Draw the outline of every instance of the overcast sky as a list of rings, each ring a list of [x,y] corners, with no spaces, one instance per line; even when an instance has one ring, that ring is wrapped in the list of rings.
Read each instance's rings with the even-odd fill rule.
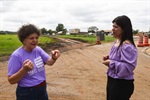
[[[17,31],[20,26],[24,24],[30,23],[34,24],[39,28],[43,28],[55,30],[57,25],[60,23],[64,24],[65,28],[69,29],[78,28],[82,31],[87,31],[87,28],[91,26],[95,26],[99,28],[99,30],[103,29],[104,30],[108,30],[112,29],[112,20],[116,17],[122,15],[127,15],[131,20],[133,27],[134,30],[138,29],[141,31],[149,31],[150,29],[150,0],[0,0],[0,30],[2,30]]]

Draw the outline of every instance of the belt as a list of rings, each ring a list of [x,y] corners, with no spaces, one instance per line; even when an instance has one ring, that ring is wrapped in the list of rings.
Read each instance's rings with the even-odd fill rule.
[[[29,87],[22,87],[18,85],[20,88],[33,88],[42,87],[46,85],[46,81],[44,79],[44,81],[37,85]]]
[[[45,79],[44,81],[37,85],[33,86],[33,88],[40,87],[44,86],[46,83]]]

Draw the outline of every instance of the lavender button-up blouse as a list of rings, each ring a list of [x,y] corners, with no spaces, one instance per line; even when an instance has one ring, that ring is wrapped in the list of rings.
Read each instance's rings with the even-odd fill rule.
[[[134,79],[133,74],[134,74],[133,71],[135,69],[137,62],[137,55],[138,55],[136,47],[134,45],[125,43],[126,44],[121,44],[123,45],[119,47],[119,50],[118,47],[112,46],[109,56],[110,62],[109,67],[107,71],[107,75],[113,78],[118,79],[123,79],[130,80]]]

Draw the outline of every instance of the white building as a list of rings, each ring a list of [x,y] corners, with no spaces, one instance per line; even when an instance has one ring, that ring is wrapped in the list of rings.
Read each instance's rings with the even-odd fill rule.
[[[80,29],[76,28],[74,29],[69,29],[69,33],[72,34],[70,33],[76,34],[80,33]]]

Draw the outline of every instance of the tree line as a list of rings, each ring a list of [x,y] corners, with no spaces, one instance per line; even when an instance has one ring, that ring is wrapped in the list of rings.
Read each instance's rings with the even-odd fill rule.
[[[48,29],[48,30],[45,28],[41,28],[40,30],[42,35],[43,34],[47,34],[52,35],[54,33],[63,32],[61,33],[66,34],[67,30],[64,26],[64,25],[60,23],[60,25],[59,23],[55,30]],[[0,34],[16,34],[16,32],[8,31],[0,31]]]
[[[62,23],[61,23],[57,25],[55,30],[43,28],[40,29],[42,34],[46,34],[53,35],[51,34],[55,33],[61,32],[61,34],[66,34],[67,30]],[[16,32],[6,31],[0,31],[0,34],[16,34]],[[95,32],[95,29],[99,29],[95,26],[93,27],[94,26],[88,28],[88,32],[93,32],[91,33]],[[133,29],[133,34],[136,34],[140,31],[138,29],[136,30]]]
[[[58,23],[58,27],[57,25],[56,30],[50,30],[52,29],[47,30],[46,28],[42,28],[41,31],[42,34],[47,34],[52,35],[54,33],[62,32],[62,34],[66,34],[67,30],[64,26],[64,25],[60,23],[59,25]]]

